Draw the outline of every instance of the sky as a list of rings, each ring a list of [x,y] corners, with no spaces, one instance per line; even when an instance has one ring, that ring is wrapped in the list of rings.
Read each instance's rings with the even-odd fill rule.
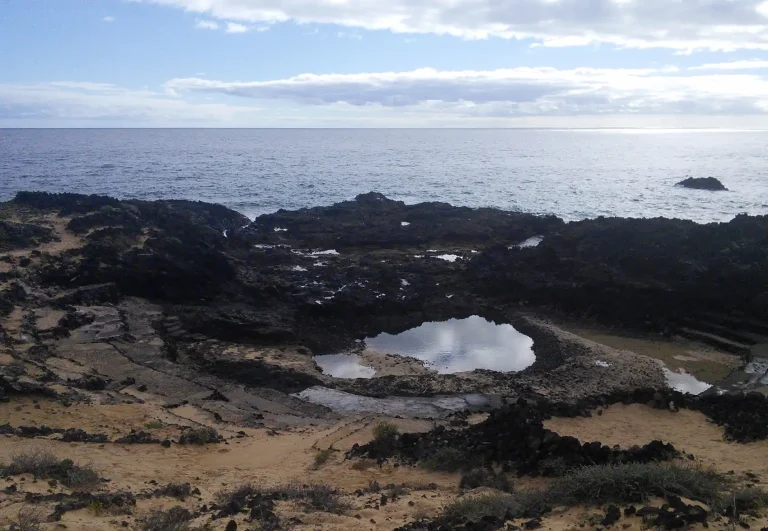
[[[549,127],[768,128],[768,0],[0,0],[0,127]]]

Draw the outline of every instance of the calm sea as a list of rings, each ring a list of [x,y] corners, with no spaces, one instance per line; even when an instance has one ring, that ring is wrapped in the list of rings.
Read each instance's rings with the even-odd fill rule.
[[[404,202],[443,201],[457,205],[486,206],[540,213],[554,213],[569,220],[606,216],[652,217],[657,216],[687,218],[702,222],[730,220],[736,213],[768,214],[768,132],[598,130],[332,130],[113,129],[47,130],[0,130],[0,200],[10,199],[18,190],[41,190],[107,194],[123,198],[187,198],[221,203],[251,216],[277,210],[329,204],[374,190]],[[673,184],[688,177],[717,176],[731,191],[720,193],[682,189]]]

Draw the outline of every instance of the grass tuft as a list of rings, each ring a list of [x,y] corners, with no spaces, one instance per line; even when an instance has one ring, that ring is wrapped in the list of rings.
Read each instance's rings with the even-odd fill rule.
[[[333,450],[329,447],[328,449],[320,450],[315,454],[314,461],[314,466],[313,464],[314,469],[318,469],[327,463],[330,459],[333,454]]]

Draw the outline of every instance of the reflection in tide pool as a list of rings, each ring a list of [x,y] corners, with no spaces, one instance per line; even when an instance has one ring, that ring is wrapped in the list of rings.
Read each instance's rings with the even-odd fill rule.
[[[376,371],[371,367],[361,365],[359,356],[343,354],[333,354],[329,355],[314,356],[314,361],[320,366],[324,373],[337,378],[353,379],[358,378],[372,378]]]
[[[664,372],[668,382],[669,386],[678,391],[695,395],[700,394],[712,387],[710,384],[698,380],[692,375],[681,370],[678,372],[674,372],[664,367]]]
[[[533,364],[535,357],[532,349],[533,340],[517,331],[509,324],[497,325],[478,316],[473,316],[465,319],[453,319],[442,322],[430,322],[397,335],[383,333],[373,338],[365,339],[367,346],[373,350],[417,358],[439,373],[448,374],[483,369],[493,370],[502,372],[519,371]]]

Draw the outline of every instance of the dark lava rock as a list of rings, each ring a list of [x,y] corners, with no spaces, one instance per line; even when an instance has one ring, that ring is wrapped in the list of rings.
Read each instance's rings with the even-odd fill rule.
[[[35,247],[43,243],[53,241],[57,239],[52,230],[38,225],[26,224],[0,220],[0,252],[10,251],[15,249]]]
[[[237,523],[233,520],[230,520],[226,526],[224,531],[237,531],[238,527]]]
[[[532,404],[520,399],[518,403],[493,411],[485,421],[464,429],[448,430],[442,425],[426,433],[405,433],[387,446],[374,442],[361,446],[355,445],[348,454],[352,457],[363,457],[382,459],[395,456],[407,462],[414,462],[430,458],[444,448],[451,448],[463,454],[463,462],[472,465],[512,464],[519,474],[552,474],[548,464],[554,460],[560,463],[558,473],[574,468],[587,465],[638,463],[668,460],[679,455],[672,445],[657,441],[653,441],[641,447],[635,447],[627,450],[612,448],[597,442],[582,443],[574,437],[562,436],[543,427],[543,420],[551,415],[553,410],[559,410],[567,406],[552,405],[542,400]]]
[[[610,505],[606,510],[605,517],[601,520],[600,525],[607,526],[611,526],[620,520],[621,516],[621,511],[616,505]]]
[[[677,185],[689,188],[716,191],[727,191],[727,188],[717,179],[713,177],[699,178],[694,178],[690,177],[677,183]]]

